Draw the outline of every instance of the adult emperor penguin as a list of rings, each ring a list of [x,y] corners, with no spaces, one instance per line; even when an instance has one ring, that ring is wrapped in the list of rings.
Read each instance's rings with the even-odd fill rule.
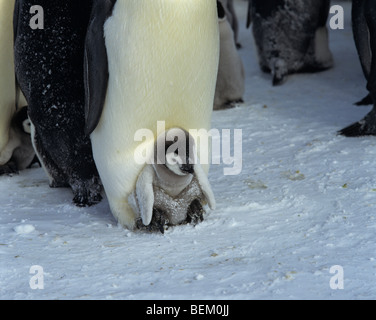
[[[283,83],[287,75],[300,72],[315,72],[325,70],[333,66],[333,60],[328,43],[328,32],[326,26],[330,4],[330,0],[249,0],[249,12],[248,16],[251,17],[248,21],[253,23],[253,33],[259,58],[259,62],[261,69],[265,72],[270,72],[273,77],[273,85],[278,85]]]
[[[146,129],[154,134],[142,142],[153,149],[155,137],[159,135],[157,121],[164,121],[165,128],[179,127],[186,130],[195,129],[210,130],[219,57],[219,36],[217,12],[217,2],[213,0],[95,0],[86,42],[85,67],[87,131],[91,136],[94,156],[113,215],[118,219],[119,223],[130,229],[134,229],[137,216],[128,203],[128,196],[135,190],[137,178],[145,164],[135,160],[135,150],[141,145],[135,138],[135,134],[141,129]],[[209,165],[205,165],[203,169],[207,175]],[[192,135],[197,143],[198,135]],[[197,151],[200,157],[200,145]]]
[[[13,32],[13,13],[15,1],[13,0],[0,0],[0,158],[8,158],[8,154],[11,147],[9,144],[9,139],[11,120],[17,110],[16,105],[16,87],[14,67]],[[22,95],[19,105],[24,106],[26,103]],[[2,166],[5,162],[0,160]]]
[[[172,128],[162,134],[157,138],[152,156],[154,160],[150,164],[146,165],[138,177],[135,190],[129,197],[129,203],[138,216],[142,223],[138,224],[140,228],[145,227],[150,230],[160,230],[163,234],[165,226],[172,226],[190,222],[196,223],[203,220],[203,216],[204,210],[201,203],[207,203],[211,209],[215,209],[215,199],[209,181],[200,164],[195,156],[195,142],[192,136],[185,130],[178,128]],[[165,152],[159,152],[160,149]]]
[[[43,25],[37,25],[37,29],[31,27],[31,21],[35,14],[30,13],[35,1],[31,0],[16,0],[14,16],[15,51],[15,66],[18,83],[28,102],[28,112],[32,125],[32,141],[39,159],[47,173],[51,187],[71,187],[74,196],[73,201],[77,206],[84,206],[96,204],[101,200],[101,185],[92,154],[91,143],[84,131],[85,123],[84,103],[85,95],[83,75],[84,47],[87,28],[92,6],[92,0],[42,0],[38,1],[39,14],[43,14]]]
[[[372,0],[353,0],[352,10],[353,33],[356,46],[363,71],[367,81],[367,89],[369,92],[369,96],[363,99],[363,104],[368,104],[370,97],[374,108],[361,120],[341,130],[339,133],[345,136],[354,137],[368,135],[376,135],[376,44],[374,40],[376,37],[376,2]]]
[[[243,63],[240,56],[239,56],[234,38],[234,33],[231,27],[230,22],[228,19],[228,10],[227,12],[219,1],[218,6],[218,13],[220,36],[220,55],[218,75],[217,79],[214,103],[214,110],[224,109],[233,107],[238,103],[242,103],[245,90],[245,76]]]

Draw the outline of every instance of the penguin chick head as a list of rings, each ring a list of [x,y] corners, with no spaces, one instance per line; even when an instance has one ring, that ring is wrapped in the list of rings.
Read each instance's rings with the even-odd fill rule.
[[[177,176],[194,175],[194,166],[196,162],[195,149],[195,142],[192,136],[186,131],[180,128],[172,128],[159,136],[156,143],[157,165],[162,165]]]
[[[12,126],[17,129],[26,134],[31,134],[31,122],[28,117],[27,108],[28,110],[27,106],[23,107],[15,114],[15,115],[12,121]]]

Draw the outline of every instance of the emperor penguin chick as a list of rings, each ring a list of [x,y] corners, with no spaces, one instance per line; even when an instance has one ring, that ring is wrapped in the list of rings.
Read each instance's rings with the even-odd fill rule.
[[[11,121],[9,133],[9,140],[5,148],[0,153],[0,175],[16,173],[20,170],[23,170],[30,166],[35,162],[37,162],[35,153],[31,139],[31,124],[27,114],[27,107],[25,106],[16,112]]]
[[[152,231],[159,230],[163,233],[165,226],[177,225],[187,223],[196,223],[203,220],[204,209],[201,206],[207,202],[211,209],[215,209],[215,199],[206,175],[201,166],[196,160],[195,151],[195,142],[192,136],[185,130],[178,128],[173,128],[163,133],[157,139],[154,146],[154,151],[152,164],[147,164],[141,172],[137,180],[135,190],[128,198],[129,203],[138,217],[138,228]]]

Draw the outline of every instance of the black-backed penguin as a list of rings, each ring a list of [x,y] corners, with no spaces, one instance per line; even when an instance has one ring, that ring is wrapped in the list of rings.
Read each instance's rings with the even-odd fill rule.
[[[365,1],[361,0],[353,0],[352,9],[352,25],[353,35],[358,54],[363,72],[366,79],[368,80],[369,78],[372,60],[370,45],[370,32],[366,17],[365,6]],[[373,100],[371,94],[369,94],[364,98],[355,104],[359,106],[364,105],[368,105],[373,104]]]
[[[130,229],[135,229],[137,215],[128,204],[128,197],[135,190],[137,178],[145,165],[135,160],[135,151],[142,143],[134,138],[137,131],[145,128],[154,134],[142,142],[152,149],[158,132],[157,121],[164,121],[165,128],[180,127],[186,130],[195,129],[210,130],[219,58],[219,36],[217,12],[217,1],[213,0],[95,0],[86,43],[85,66],[87,133],[91,134],[94,156],[113,215],[117,218],[120,224]],[[203,169],[206,175],[210,166],[204,164]]]
[[[356,46],[363,71],[367,81],[367,90],[369,91],[369,95],[358,104],[367,104],[370,102],[374,105],[372,110],[361,120],[341,130],[339,133],[345,136],[354,137],[368,135],[376,135],[376,44],[374,40],[376,37],[376,2],[373,0],[353,0],[352,5],[352,15],[353,33]]]
[[[12,118],[17,110],[16,101],[16,93],[14,65],[14,55],[13,44],[14,40],[13,33],[13,13],[15,0],[0,0],[0,157],[6,158],[9,156],[4,154],[10,152],[9,139],[10,129]],[[22,95],[19,105],[24,106],[26,103]],[[4,160],[2,160],[0,164],[4,164]]]
[[[203,220],[203,215],[204,211],[202,205],[207,202],[211,209],[215,209],[215,199],[207,177],[202,168],[195,155],[195,141],[191,135],[185,130],[178,128],[173,128],[161,134],[157,139],[154,148],[153,161],[144,167],[137,180],[135,190],[129,197],[129,203],[134,211],[138,214],[140,228],[146,227],[150,230],[159,230],[163,233],[165,225],[172,226],[182,224],[194,220],[198,222]],[[162,155],[159,149],[165,150]]]
[[[234,38],[234,33],[231,27],[227,12],[224,8],[221,3],[218,3],[218,14],[220,37],[220,54],[218,75],[217,79],[214,103],[214,110],[224,109],[233,107],[237,104],[243,102],[243,97],[245,90],[245,76],[243,63],[240,56],[239,56]]]
[[[22,107],[16,112],[11,121],[9,133],[9,141],[5,149],[0,154],[0,175],[5,174],[17,173],[19,170],[23,170],[29,167],[35,162],[37,162],[35,152],[31,140],[31,124],[27,114],[27,107]]]
[[[83,69],[85,38],[92,6],[92,0],[39,0],[38,5],[42,7],[44,12],[44,24],[42,29],[31,28],[30,22],[34,15],[29,12],[35,1],[29,0],[16,0],[14,16],[15,51],[15,65],[17,81],[27,100],[29,117],[32,124],[32,141],[38,157],[50,180],[50,187],[70,187],[74,195],[74,203],[79,206],[93,205],[101,200],[101,186],[92,154],[90,139],[85,134],[84,92]]]
[[[325,70],[333,66],[333,59],[329,48],[328,39],[328,32],[326,24],[329,13],[330,0],[249,0],[249,22],[252,21],[253,27],[253,33],[256,45],[261,69],[265,72],[270,72],[273,77],[273,85],[277,85],[283,83],[287,75],[300,72],[313,72]]]

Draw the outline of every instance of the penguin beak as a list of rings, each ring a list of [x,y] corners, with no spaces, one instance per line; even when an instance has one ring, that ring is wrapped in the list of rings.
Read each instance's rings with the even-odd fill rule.
[[[193,174],[194,172],[194,166],[191,164],[183,164],[180,168],[182,172],[189,174]]]

